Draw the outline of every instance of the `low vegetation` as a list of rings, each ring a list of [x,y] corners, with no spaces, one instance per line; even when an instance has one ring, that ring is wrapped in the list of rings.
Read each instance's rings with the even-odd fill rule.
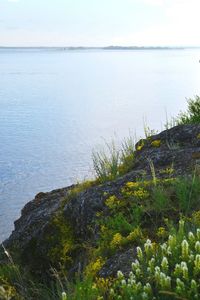
[[[133,168],[134,162],[135,146],[135,142],[133,137],[130,136],[122,142],[121,146],[119,148],[113,140],[110,144],[106,142],[106,147],[100,151],[94,151],[92,156],[94,169],[97,177],[97,180],[101,183],[105,182],[109,180],[113,180],[129,171]]]
[[[46,255],[51,259],[52,267],[49,271],[51,275],[51,282],[40,282],[27,271],[16,263],[4,247],[3,251],[8,260],[8,264],[0,265],[0,300],[12,299],[21,300],[25,299],[52,300],[121,300],[139,300],[146,299],[165,300],[172,299],[187,300],[200,299],[200,177],[196,171],[187,177],[175,177],[173,164],[160,171],[161,176],[157,178],[153,164],[150,160],[151,179],[144,178],[136,181],[127,181],[121,185],[119,192],[115,194],[107,192],[104,194],[105,204],[105,210],[97,212],[94,225],[98,229],[98,239],[96,243],[89,241],[83,245],[78,244],[72,235],[73,229],[63,218],[62,210],[66,201],[71,201],[81,192],[91,187],[117,178],[133,169],[135,153],[144,147],[143,143],[138,144],[135,150],[133,138],[129,138],[123,142],[120,151],[114,144],[108,145],[106,151],[93,153],[94,168],[96,172],[96,179],[75,186],[69,193],[68,199],[64,200],[60,213],[52,221],[55,235],[50,236],[48,242],[53,246]],[[135,252],[129,274],[123,274],[120,269],[115,276],[101,277],[101,270],[112,257],[132,248]],[[80,247],[87,248],[88,262],[83,271],[77,274],[73,280],[69,281],[67,271],[68,265],[72,264],[71,253]],[[177,124],[200,123],[200,99],[197,95],[194,100],[188,100],[188,111],[179,115],[177,119]],[[160,147],[161,140],[153,140],[151,147]]]
[[[200,122],[200,97],[196,95],[194,99],[191,98],[187,100],[188,104],[188,107],[186,112],[181,112],[177,118],[177,123],[178,125],[187,124],[199,124]]]
[[[200,290],[199,286],[200,270],[200,228],[193,227],[192,223],[185,224],[185,220],[181,219],[178,227],[170,226],[167,235],[164,229],[158,229],[165,242],[155,242],[148,239],[141,243],[141,246],[136,247],[136,257],[131,266],[131,270],[127,278],[120,270],[117,273],[117,277],[114,281],[112,278],[100,278],[96,277],[93,281],[88,279],[80,284],[76,285],[71,299],[92,299],[108,299],[112,300],[117,299],[122,299],[126,300],[133,299],[139,300],[143,299],[147,300],[158,299],[158,300],[177,299],[200,299]]]

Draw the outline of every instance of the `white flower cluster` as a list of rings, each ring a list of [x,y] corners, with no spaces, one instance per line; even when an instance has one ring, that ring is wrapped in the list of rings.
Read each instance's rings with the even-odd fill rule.
[[[118,273],[117,285],[115,287],[118,292],[112,289],[112,294],[116,296],[120,289],[123,300],[124,299],[143,299],[147,300],[157,299],[158,294],[160,299],[166,299],[167,293],[172,293],[178,297],[186,298],[191,300],[200,298],[200,229],[197,229],[196,232],[190,232],[186,234],[183,219],[179,223],[179,229],[176,234],[169,235],[168,240],[162,244],[158,244],[152,243],[149,239],[144,243],[144,247],[136,247],[137,257],[132,264],[132,270],[127,279],[120,270]]]

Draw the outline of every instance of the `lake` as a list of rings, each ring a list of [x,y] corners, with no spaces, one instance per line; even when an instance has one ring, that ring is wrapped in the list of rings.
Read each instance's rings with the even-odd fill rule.
[[[20,211],[26,202],[32,199],[37,192],[43,192],[62,187],[94,175],[92,168],[92,150],[105,142],[110,140],[114,137],[119,141],[131,133],[139,138],[143,136],[144,120],[152,128],[159,130],[163,129],[166,121],[166,111],[169,117],[177,115],[179,111],[186,109],[186,99],[200,93],[200,49],[172,50],[149,50],[117,51],[106,50],[80,51],[66,51],[51,49],[0,49],[0,136],[1,140],[0,153],[0,242],[8,236],[13,228],[13,221],[20,216]]]

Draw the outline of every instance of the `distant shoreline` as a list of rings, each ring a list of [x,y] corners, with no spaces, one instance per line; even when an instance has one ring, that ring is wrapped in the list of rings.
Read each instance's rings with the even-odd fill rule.
[[[67,51],[81,51],[96,50],[115,51],[125,51],[130,50],[128,51],[137,50],[177,50],[196,49],[200,49],[200,47],[163,47],[159,46],[155,47],[151,46],[126,46],[128,47],[122,46],[116,46],[96,47],[82,47],[84,46],[76,47],[72,46],[68,47],[58,47],[54,46],[52,47],[48,46],[30,47],[25,47],[10,46],[12,47],[6,46],[0,46],[0,50],[48,50]]]

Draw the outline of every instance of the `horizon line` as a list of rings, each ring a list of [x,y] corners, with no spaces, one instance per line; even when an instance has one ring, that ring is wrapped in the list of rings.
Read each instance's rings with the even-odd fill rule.
[[[15,49],[37,49],[41,48],[46,49],[44,48],[54,49],[52,48],[61,49],[81,49],[112,49],[110,50],[125,49],[187,49],[196,48],[196,49],[200,48],[200,46],[157,46],[124,46],[118,45],[100,46],[58,46],[54,45],[50,46],[45,45],[35,46],[18,46],[14,45],[10,46],[6,45],[0,45],[0,49],[6,49],[4,48]]]

